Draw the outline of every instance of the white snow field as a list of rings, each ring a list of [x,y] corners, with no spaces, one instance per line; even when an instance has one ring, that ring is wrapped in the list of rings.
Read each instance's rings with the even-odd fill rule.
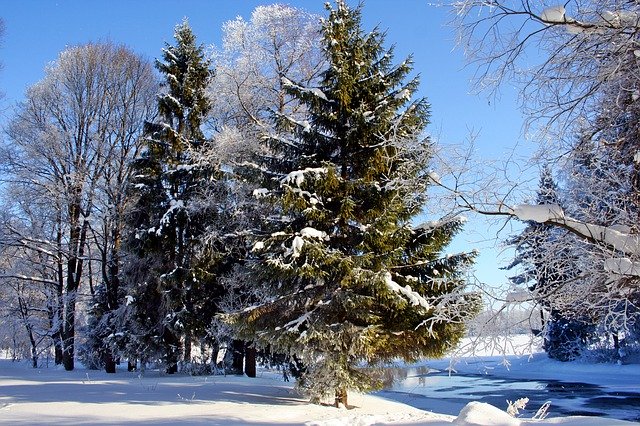
[[[143,374],[121,370],[114,374],[78,368],[70,373],[56,367],[32,369],[27,362],[14,362],[2,359],[0,363],[0,425],[243,425],[297,425],[324,426],[355,425],[359,426],[380,425],[446,425],[469,426],[571,425],[575,426],[628,425],[636,423],[593,417],[572,417],[550,418],[540,421],[515,418],[500,409],[484,403],[472,402],[462,409],[457,417],[422,410],[373,395],[350,394],[350,409],[310,404],[294,392],[292,383],[283,381],[281,375],[274,371],[259,371],[259,377],[165,375],[152,370]],[[540,354],[534,358],[510,356],[510,370],[505,369],[499,357],[457,363],[456,368],[464,370],[481,368],[494,374],[514,374],[519,377],[531,378],[548,377],[601,384],[606,386],[635,387],[640,383],[640,365],[606,365],[554,363]],[[435,361],[444,367],[448,361]]]

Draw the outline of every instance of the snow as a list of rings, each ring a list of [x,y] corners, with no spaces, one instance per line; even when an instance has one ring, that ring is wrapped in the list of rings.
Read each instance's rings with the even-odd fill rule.
[[[305,227],[294,238],[292,242],[291,249],[289,249],[285,255],[291,255],[292,258],[296,258],[300,256],[303,247],[305,243],[305,238],[324,240],[327,239],[327,235],[325,232],[309,227]]]
[[[327,234],[323,231],[320,231],[316,229],[309,227],[304,227],[300,232],[301,237],[306,238],[311,238],[323,240],[327,238]]]
[[[307,168],[303,170],[297,170],[289,173],[282,181],[282,183],[286,183],[293,184],[298,187],[304,182],[306,174],[312,174],[316,176],[327,173],[327,168]]]
[[[543,10],[540,17],[543,21],[551,23],[566,23],[565,8],[562,6],[553,6],[555,7],[550,7]]]
[[[606,23],[614,27],[618,28],[622,26],[628,26],[637,27],[639,18],[638,14],[632,11],[627,11],[622,10],[618,11],[605,11],[601,13],[601,19]]]
[[[526,205],[517,205],[512,208],[514,215],[523,221],[534,221],[539,223],[543,223],[554,219],[556,220],[564,217],[564,213],[560,205],[554,204]]]
[[[497,426],[518,426],[522,423],[517,419],[497,408],[485,403],[475,402],[471,402],[464,407],[457,418],[453,423],[457,425],[474,425]]]
[[[640,262],[635,262],[628,258],[623,257],[621,258],[612,258],[606,259],[604,263],[604,267],[605,271],[611,272],[615,274],[621,275],[640,276]]]
[[[434,221],[428,221],[420,224],[414,229],[417,230],[430,231],[430,230],[442,227],[450,223],[455,222],[463,224],[467,222],[467,218],[463,216],[449,216],[451,217],[446,217],[442,219]]]
[[[608,227],[590,223],[586,223],[581,221],[570,218],[565,218],[560,222],[583,236],[590,237],[609,245],[616,250],[618,250],[628,255],[636,255],[640,254],[640,235],[618,230],[619,226],[613,225]]]
[[[321,89],[315,87],[309,88],[303,87],[298,85],[294,83],[290,80],[283,76],[281,80],[284,87],[289,87],[297,89],[301,92],[305,92],[313,94],[314,96],[323,100],[327,101],[328,99],[325,94]]]
[[[428,174],[429,178],[433,183],[438,185],[442,185],[441,178],[438,173],[437,173],[434,171],[430,171]]]
[[[299,257],[302,250],[304,244],[304,240],[303,238],[299,236],[295,236],[292,243],[291,252],[291,257],[295,258]]]
[[[269,195],[269,190],[266,188],[257,188],[259,189],[254,189],[252,195],[257,199],[259,199],[265,197]]]
[[[257,379],[240,376],[211,376],[165,375],[149,370],[145,373],[128,372],[123,368],[112,374],[79,368],[69,373],[57,367],[31,369],[26,362],[13,362],[2,359],[0,363],[0,425],[101,424],[115,424],[194,425],[199,424],[222,425],[312,425],[316,426],[353,425],[368,426],[373,425],[490,426],[566,425],[570,426],[629,425],[633,423],[608,419],[585,417],[569,417],[530,421],[509,416],[506,412],[485,403],[471,402],[463,408],[457,417],[422,410],[378,396],[350,393],[350,409],[338,409],[325,405],[312,405],[295,392],[292,383],[283,381],[280,371],[259,370]],[[526,357],[512,369],[529,377],[549,372],[545,367],[554,364],[545,357],[535,358],[532,366]],[[564,363],[556,363],[558,371],[573,379],[576,373]],[[595,371],[622,367],[594,365]],[[612,380],[612,374],[597,375],[587,379],[597,377]],[[480,363],[467,363],[466,369],[478,368]],[[632,375],[631,380],[636,386],[638,375]]]
[[[515,205],[511,210],[511,214],[523,221],[534,221],[540,223],[554,223],[562,225],[575,233],[596,241],[610,246],[614,249],[621,252],[626,255],[633,256],[640,255],[640,235],[631,233],[629,229],[617,224],[606,226],[581,221],[564,215],[562,208],[556,204],[532,205],[523,205]],[[629,275],[635,275],[628,272],[625,273]]]
[[[401,294],[409,300],[411,304],[415,306],[419,305],[427,309],[432,307],[430,303],[423,297],[418,293],[412,290],[412,289],[408,284],[404,287],[393,281],[391,273],[387,271],[384,274],[383,278],[388,288],[394,292]]]
[[[190,172],[196,169],[201,166],[195,164],[179,164],[176,168],[177,171],[185,171]]]
[[[403,89],[395,95],[395,99],[400,100],[408,100],[411,96],[411,91],[407,89]]]
[[[293,320],[284,325],[283,329],[284,328],[290,331],[298,331],[299,327],[304,323],[308,321],[310,317],[310,313],[307,312],[295,320]]]
[[[522,289],[514,288],[509,291],[506,296],[506,302],[513,303],[519,303],[532,301],[533,297],[530,291],[526,289]]]
[[[184,201],[180,200],[171,199],[169,208],[167,210],[164,214],[160,221],[161,226],[155,231],[157,235],[162,235],[162,227],[169,224],[172,216],[175,210],[180,210],[185,208]],[[151,230],[148,231],[151,232]]]

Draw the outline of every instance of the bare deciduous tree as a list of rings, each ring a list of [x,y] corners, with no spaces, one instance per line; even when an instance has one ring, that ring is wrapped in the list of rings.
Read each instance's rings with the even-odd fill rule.
[[[495,90],[504,83],[520,85],[522,106],[532,120],[553,128],[559,135],[583,125],[585,120],[596,123],[603,101],[611,108],[624,109],[627,105],[624,98],[640,96],[640,85],[638,81],[640,14],[640,3],[635,1],[613,0],[571,0],[564,2],[545,0],[537,2],[522,0],[461,0],[451,2],[456,12],[455,22],[459,32],[459,43],[464,46],[468,58],[477,68],[477,88]]]
[[[256,7],[249,21],[239,18],[223,24],[223,48],[214,51],[215,75],[209,89],[213,105],[212,113],[219,131],[216,138],[218,151],[229,159],[246,159],[258,150],[257,129],[266,129],[274,113],[291,115],[301,110],[300,104],[285,93],[282,77],[304,85],[312,85],[317,81],[326,61],[320,45],[320,17],[290,6],[272,5]]]
[[[640,245],[636,227],[638,188],[636,152],[638,148],[636,117],[640,95],[640,55],[638,35],[640,28],[640,3],[633,1],[611,0],[602,1],[572,0],[560,4],[554,1],[531,2],[524,0],[459,0],[451,3],[456,13],[456,25],[470,62],[477,66],[476,88],[496,90],[504,83],[520,85],[523,110],[528,114],[531,123],[537,123],[545,131],[540,134],[554,137],[554,146],[543,155],[563,167],[566,180],[574,186],[579,182],[579,197],[573,196],[573,205],[566,210],[554,205],[533,206],[511,202],[518,183],[511,185],[499,196],[496,191],[465,190],[457,186],[458,180],[447,187],[456,193],[460,206],[486,214],[511,217],[550,224],[566,229],[578,237],[595,257],[590,257],[591,268],[603,275],[597,280],[601,289],[605,282],[612,300],[621,300],[611,292],[622,292],[629,284],[629,278],[638,277],[637,259],[640,252]],[[592,164],[592,171],[577,177],[571,163],[587,144],[592,154],[607,161]],[[612,279],[612,274],[623,278]]]
[[[155,79],[150,64],[124,47],[103,43],[72,47],[62,52],[54,63],[48,67],[44,78],[28,90],[25,101],[20,104],[9,126],[7,143],[2,146],[2,164],[12,191],[47,208],[42,210],[56,230],[43,238],[19,235],[8,226],[6,237],[14,243],[21,242],[32,250],[48,254],[48,263],[56,266],[55,284],[62,299],[59,303],[63,310],[57,310],[55,323],[59,324],[65,370],[74,368],[76,301],[83,282],[93,278],[86,270],[91,264],[90,244],[93,231],[107,230],[93,235],[101,241],[102,250],[109,248],[110,254],[103,254],[101,260],[108,263],[117,244],[118,210],[122,208],[121,189],[126,179],[126,170],[123,166],[130,156],[155,91]],[[20,208],[12,212],[20,216]],[[113,279],[108,273],[105,279]]]

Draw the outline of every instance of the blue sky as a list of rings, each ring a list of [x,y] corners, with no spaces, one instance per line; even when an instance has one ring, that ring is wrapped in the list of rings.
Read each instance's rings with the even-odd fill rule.
[[[26,0],[20,1],[4,0],[0,13],[5,25],[5,32],[0,49],[0,58],[3,68],[0,72],[0,90],[6,97],[0,101],[2,121],[11,114],[11,106],[22,99],[25,89],[42,78],[44,67],[66,47],[93,41],[107,40],[125,44],[135,51],[151,59],[158,57],[164,42],[172,42],[173,27],[187,16],[200,42],[206,44],[220,44],[222,23],[238,16],[249,18],[252,10],[258,5],[277,2],[265,0]],[[447,8],[431,6],[429,0],[364,0],[363,23],[366,30],[377,26],[387,32],[387,44],[396,44],[396,62],[413,53],[416,71],[421,75],[420,95],[428,98],[432,108],[430,132],[442,143],[461,143],[472,131],[480,133],[476,143],[479,155],[485,158],[498,158],[511,149],[521,137],[522,117],[517,108],[515,91],[511,88],[503,88],[501,96],[496,99],[470,94],[473,68],[465,68],[462,49],[455,49],[455,30],[447,25],[450,18]],[[464,237],[457,240],[452,250],[479,248],[483,251],[476,268],[480,279],[497,284],[505,280],[496,267],[498,254],[491,241],[497,228],[487,230],[483,221],[470,220]],[[324,16],[324,0],[281,1]]]

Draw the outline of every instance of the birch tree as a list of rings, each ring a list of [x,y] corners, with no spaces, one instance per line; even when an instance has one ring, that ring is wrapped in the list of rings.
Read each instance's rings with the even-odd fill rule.
[[[215,130],[213,134],[211,148],[197,153],[201,162],[219,162],[225,165],[232,186],[221,203],[219,194],[206,195],[205,203],[214,203],[223,208],[226,219],[207,238],[212,241],[221,234],[234,235],[233,241],[226,240],[235,258],[233,275],[241,279],[224,278],[225,294],[221,308],[226,311],[236,309],[240,305],[256,301],[261,297],[260,284],[246,280],[245,259],[252,257],[251,246],[246,243],[246,237],[259,231],[262,217],[277,213],[273,210],[267,211],[256,203],[253,191],[258,187],[254,179],[259,172],[256,167],[260,157],[269,155],[269,148],[261,143],[261,134],[271,126],[271,116],[276,113],[302,117],[305,107],[300,101],[288,93],[281,78],[285,75],[304,84],[312,85],[318,82],[326,60],[321,48],[321,33],[320,17],[295,7],[284,5],[257,6],[248,19],[238,18],[224,23],[222,45],[212,51],[215,70],[208,92],[212,105],[211,115]],[[217,323],[214,332],[220,339],[232,339],[227,326]],[[237,349],[247,345],[242,342],[236,341],[232,343]],[[236,356],[234,364],[242,368],[242,359]]]

